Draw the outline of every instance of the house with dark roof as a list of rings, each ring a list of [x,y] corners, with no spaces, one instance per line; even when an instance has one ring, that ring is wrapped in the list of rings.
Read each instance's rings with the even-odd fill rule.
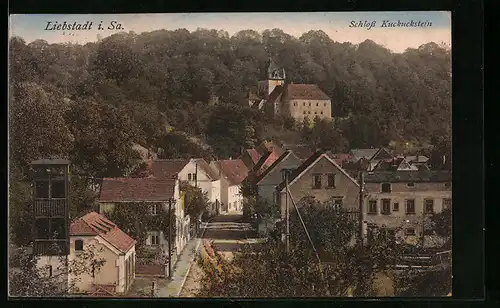
[[[346,164],[345,168],[349,169],[354,172],[357,171],[370,171],[374,170],[375,166],[381,161],[385,161],[392,160],[394,156],[390,152],[387,148],[382,147],[380,148],[358,149],[352,149],[350,154],[352,158],[350,162]],[[357,170],[352,170],[357,168]]]
[[[282,144],[281,147],[284,150],[289,150],[293,152],[297,157],[303,160],[307,159],[315,153],[315,149],[306,144]]]
[[[427,169],[418,170],[396,170],[375,170],[371,172],[364,172],[364,182],[366,217],[367,223],[380,227],[384,227],[390,230],[402,228],[406,237],[409,242],[415,242],[422,237],[422,233],[426,233],[425,227],[422,222],[424,217],[451,207],[452,190],[451,188],[452,176],[450,171],[431,171]],[[436,239],[429,235],[429,240],[424,240],[425,245],[431,245]]]
[[[288,176],[288,190],[291,194],[291,198],[288,194],[285,181],[281,182],[277,187],[278,201],[281,207],[282,218],[285,219],[285,214],[286,204],[292,205],[292,197],[298,207],[305,198],[314,197],[315,201],[337,208],[352,209],[357,209],[359,206],[359,185],[356,180],[352,177],[324,152],[318,151],[313,155],[302,163],[299,167]],[[293,206],[288,207],[293,209]]]
[[[221,212],[241,212],[243,207],[243,197],[241,193],[241,187],[243,182],[246,178],[248,176],[249,170],[241,159],[231,159],[227,160],[212,161],[210,166],[219,173],[220,178],[221,196]]]
[[[374,167],[374,171],[416,171],[420,169],[415,165],[410,164],[404,157],[398,157],[391,160],[383,160],[379,161],[377,165]]]
[[[276,188],[283,180],[283,170],[287,170],[291,172],[297,169],[301,165],[304,160],[296,155],[294,151],[287,150],[276,160],[261,174],[255,179],[256,184],[258,189],[258,196],[264,200],[266,200],[271,203],[277,203],[278,199],[276,192]]]
[[[202,158],[193,158],[191,159],[171,159],[151,160],[148,162],[149,170],[151,176],[160,179],[169,179],[176,178],[182,182],[186,182],[194,187],[198,187],[205,193],[206,193],[209,200],[215,207],[218,207],[221,201],[220,192],[220,178],[218,173]]]
[[[74,281],[79,293],[93,292],[98,289],[107,289],[110,295],[123,294],[130,288],[135,278],[136,256],[135,248],[136,240],[132,238],[124,232],[115,224],[103,216],[95,212],[91,212],[74,220],[70,226],[70,240],[69,261],[77,260],[84,251],[91,250],[96,256],[96,258],[102,258],[105,262],[99,270],[95,272],[93,277],[89,274],[82,274],[77,277],[69,277]]]
[[[161,178],[149,177],[147,178],[103,178],[100,195],[98,200],[100,213],[105,215],[113,210],[117,204],[124,204],[128,206],[134,206],[138,203],[144,203],[151,207],[150,215],[156,215],[161,208],[168,212],[169,202],[174,211],[176,219],[176,234],[174,244],[177,257],[183,249],[190,238],[190,217],[184,213],[184,209],[183,198],[180,189],[180,183],[178,179],[170,178]],[[164,234],[158,227],[158,230],[149,230],[145,243],[148,248],[152,250],[168,252],[168,234]]]

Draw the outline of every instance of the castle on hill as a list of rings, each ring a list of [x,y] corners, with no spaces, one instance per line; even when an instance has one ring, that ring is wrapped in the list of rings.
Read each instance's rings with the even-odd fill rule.
[[[331,120],[332,116],[331,111],[331,99],[315,84],[297,84],[286,82],[286,73],[284,68],[280,68],[275,62],[270,59],[267,65],[267,70],[266,79],[258,82],[257,92],[250,92],[248,96],[249,105],[271,115],[278,116],[292,117],[297,121],[302,121],[306,118],[312,120],[316,117]]]

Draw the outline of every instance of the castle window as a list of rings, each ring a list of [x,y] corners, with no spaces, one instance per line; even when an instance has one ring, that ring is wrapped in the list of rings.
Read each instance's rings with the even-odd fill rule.
[[[316,106],[319,106],[319,103],[316,103]]]
[[[311,103],[309,103],[309,108],[311,105]]]
[[[317,112],[314,113],[317,114]]]
[[[305,111],[302,113],[306,114],[308,112]]]
[[[324,103],[324,107],[326,107],[326,103]]]
[[[294,106],[296,106],[296,103],[294,101]]]
[[[322,114],[323,114],[323,111],[319,112]]]
[[[304,101],[303,106],[305,106],[305,102]]]

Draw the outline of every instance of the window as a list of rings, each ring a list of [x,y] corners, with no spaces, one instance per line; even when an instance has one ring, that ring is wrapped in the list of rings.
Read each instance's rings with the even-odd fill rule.
[[[447,189],[451,188],[451,182],[447,182],[446,184],[445,182],[445,188]]]
[[[335,188],[335,174],[328,174],[328,177],[327,188]]]
[[[53,180],[51,183],[51,198],[65,198],[65,181],[63,180]]]
[[[197,181],[197,174],[195,173],[193,173],[192,176],[193,181]]]
[[[296,102],[294,102],[293,105],[296,106]]]
[[[381,186],[381,192],[386,193],[390,193],[391,191],[391,184],[389,183],[382,183]]]
[[[39,239],[49,239],[50,237],[50,220],[46,218],[41,218],[43,219],[37,219],[35,222],[36,237]]]
[[[305,111],[302,113],[306,114],[308,112]]]
[[[432,199],[425,199],[424,202],[424,213],[429,214],[434,213],[434,200]]]
[[[444,200],[443,198],[443,210],[450,209],[451,207],[451,201],[453,201],[449,198],[445,198]]]
[[[66,239],[66,229],[67,229],[65,221],[63,218],[53,218],[51,221],[51,237],[55,239]]]
[[[415,200],[413,199],[410,199],[406,200],[406,214],[415,214]]]
[[[415,186],[415,183],[411,182],[409,183],[407,183],[407,187],[412,188]]]
[[[321,111],[320,114],[323,114],[323,111]]]
[[[311,114],[310,110],[309,112],[308,110],[308,114]]]
[[[316,103],[316,106],[319,106],[319,103]]]
[[[150,241],[152,246],[153,245],[155,246],[160,244],[160,239],[159,232],[152,232],[150,236]]]
[[[368,209],[368,214],[377,214],[377,200],[369,200]]]
[[[310,108],[311,104],[311,103],[308,104]]]
[[[188,176],[188,181],[191,181],[192,179],[191,175],[193,174],[189,173]]]
[[[326,107],[326,103],[324,103],[324,107]]]
[[[399,211],[399,203],[397,202],[393,204],[393,211]]]
[[[321,188],[321,174],[317,174],[313,175],[313,189],[317,189]]]
[[[416,235],[415,229],[413,228],[409,228],[405,229],[405,235],[409,236],[413,236]]]
[[[305,106],[305,102],[304,101],[303,106]]]
[[[338,210],[342,208],[343,204],[343,199],[341,198],[335,198],[333,203],[334,207],[334,209],[337,209]]]
[[[390,209],[391,200],[389,199],[382,199],[382,214],[388,215],[391,212]]]
[[[75,251],[83,251],[83,240],[75,240]]]
[[[52,265],[48,265],[48,277],[52,277],[53,273],[53,270]]]
[[[151,208],[151,214],[153,215],[157,215],[158,213],[158,204],[153,204]]]
[[[36,181],[35,186],[35,198],[40,199],[45,199],[49,198],[49,182],[47,181]]]
[[[316,110],[314,113],[315,114],[317,114]]]

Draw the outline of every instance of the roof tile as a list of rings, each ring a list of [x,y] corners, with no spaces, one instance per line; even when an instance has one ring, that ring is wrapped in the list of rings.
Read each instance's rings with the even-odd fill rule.
[[[171,199],[174,195],[176,181],[172,179],[140,178],[104,178],[102,183],[99,201],[113,201],[117,202],[124,201],[166,201]]]
[[[120,229],[112,222],[103,216],[95,212],[91,212],[73,221],[70,226],[70,236],[89,235],[100,236],[117,249],[122,252],[127,252],[130,248],[136,244],[136,241]]]

